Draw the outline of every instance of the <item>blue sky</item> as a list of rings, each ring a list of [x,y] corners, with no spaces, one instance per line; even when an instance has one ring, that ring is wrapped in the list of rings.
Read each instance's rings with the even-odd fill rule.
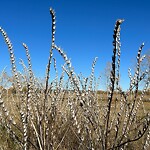
[[[119,18],[124,18],[125,20],[121,27],[121,41],[122,45],[121,50],[121,84],[125,90],[128,86],[128,79],[127,72],[129,67],[133,67],[138,48],[142,42],[145,42],[145,46],[143,52],[143,54],[150,49],[150,0],[12,0],[14,1],[6,0],[1,0],[0,9],[0,25],[5,29],[13,43],[18,69],[21,70],[21,66],[19,66],[19,58],[22,58],[27,63],[24,49],[21,42],[25,42],[29,48],[32,60],[33,69],[36,75],[44,78],[46,66],[48,59],[51,37],[51,17],[49,13],[49,8],[52,7],[56,12],[56,44],[62,47],[71,60],[75,70],[78,73],[82,72],[84,76],[89,76],[91,69],[91,64],[94,58],[98,56],[95,73],[96,76],[103,72],[107,62],[111,61],[112,51],[112,38],[115,21]],[[10,70],[10,65],[8,51],[3,39],[0,35],[0,54],[1,58],[0,71],[6,66],[8,71]],[[53,56],[56,58],[58,71],[61,72],[61,64],[63,64],[63,60],[56,51]],[[53,73],[52,71],[51,77],[53,77]]]

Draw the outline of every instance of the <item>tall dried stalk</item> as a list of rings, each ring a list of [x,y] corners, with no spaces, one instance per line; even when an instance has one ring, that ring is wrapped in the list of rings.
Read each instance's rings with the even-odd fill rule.
[[[107,147],[108,143],[108,136],[109,128],[110,116],[111,108],[113,97],[115,87],[116,75],[116,57],[117,51],[120,55],[119,49],[120,51],[120,26],[123,21],[123,20],[120,19],[116,21],[116,23],[114,31],[113,39],[114,39],[113,43],[114,49],[113,48],[112,64],[112,68],[110,78],[110,82],[108,100],[108,109],[106,117],[106,127],[105,131],[106,129],[105,134],[105,147],[103,148],[107,149],[108,145]],[[120,61],[119,59],[118,64]]]

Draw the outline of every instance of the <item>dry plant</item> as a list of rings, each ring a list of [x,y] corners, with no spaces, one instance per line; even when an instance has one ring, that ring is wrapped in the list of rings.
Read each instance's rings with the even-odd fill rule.
[[[144,45],[143,43],[139,48],[136,60],[137,60],[136,70],[133,75],[130,68],[129,71],[130,84],[127,91],[122,91],[120,83],[120,57],[121,53],[120,34],[120,27],[123,21],[120,19],[116,21],[113,37],[113,51],[110,76],[107,94],[103,97],[98,91],[100,77],[97,80],[94,76],[94,72],[97,58],[93,61],[90,77],[86,78],[81,74],[77,75],[74,71],[70,60],[65,52],[55,43],[56,19],[55,13],[53,9],[50,9],[50,13],[52,17],[52,39],[46,72],[45,84],[43,84],[34,76],[30,55],[27,45],[23,43],[28,61],[28,68],[21,59],[21,63],[25,73],[21,73],[17,70],[14,52],[12,44],[6,32],[0,26],[0,31],[8,47],[12,70],[12,75],[11,80],[5,78],[5,82],[11,82],[12,88],[15,92],[11,92],[3,87],[0,88],[0,142],[0,148],[3,149],[45,150],[108,150],[141,149],[148,150],[150,147],[150,114],[145,110],[143,100],[149,84],[149,80],[146,80],[142,91],[139,95],[139,83],[147,77],[148,71],[146,70],[142,72],[140,71],[141,63],[146,56],[140,56]],[[60,77],[58,77],[56,60],[53,56],[54,49],[58,51],[64,60],[64,63]],[[49,81],[52,64],[54,64],[54,68],[56,73],[54,80]],[[3,82],[5,72],[1,73],[0,82]],[[65,80],[65,74],[69,77]]]

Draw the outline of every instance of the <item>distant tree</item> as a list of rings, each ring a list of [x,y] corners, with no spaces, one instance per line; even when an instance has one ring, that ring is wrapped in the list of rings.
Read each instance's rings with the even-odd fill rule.
[[[104,80],[103,78],[105,90],[108,91],[108,87],[110,78],[111,66],[111,62],[107,62],[106,65],[104,72]]]

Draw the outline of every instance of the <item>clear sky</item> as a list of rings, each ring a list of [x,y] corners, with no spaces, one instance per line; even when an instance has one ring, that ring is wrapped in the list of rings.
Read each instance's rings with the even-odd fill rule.
[[[45,71],[48,60],[49,51],[51,39],[51,17],[49,13],[49,8],[52,7],[56,12],[56,44],[62,47],[71,60],[75,70],[78,73],[82,72],[84,76],[89,76],[91,69],[91,64],[94,58],[98,56],[95,73],[96,76],[103,72],[107,62],[111,61],[112,51],[112,38],[115,21],[119,18],[125,19],[125,21],[121,27],[121,41],[122,45],[121,50],[121,82],[124,89],[128,88],[128,68],[133,66],[138,49],[141,43],[145,41],[145,46],[143,52],[143,54],[150,49],[150,0],[12,0],[1,0],[0,5],[0,24],[7,32],[13,44],[16,58],[18,65],[18,69],[21,70],[21,66],[19,66],[19,58],[22,58],[26,62],[25,52],[21,42],[25,42],[29,48],[32,60],[33,69],[36,75],[41,77],[45,77]],[[6,65],[8,70],[10,70],[10,65],[8,51],[3,39],[0,35],[0,72]],[[53,56],[56,58],[58,71],[61,72],[61,64],[63,64],[63,60],[56,51]],[[53,71],[51,75],[53,78]]]

